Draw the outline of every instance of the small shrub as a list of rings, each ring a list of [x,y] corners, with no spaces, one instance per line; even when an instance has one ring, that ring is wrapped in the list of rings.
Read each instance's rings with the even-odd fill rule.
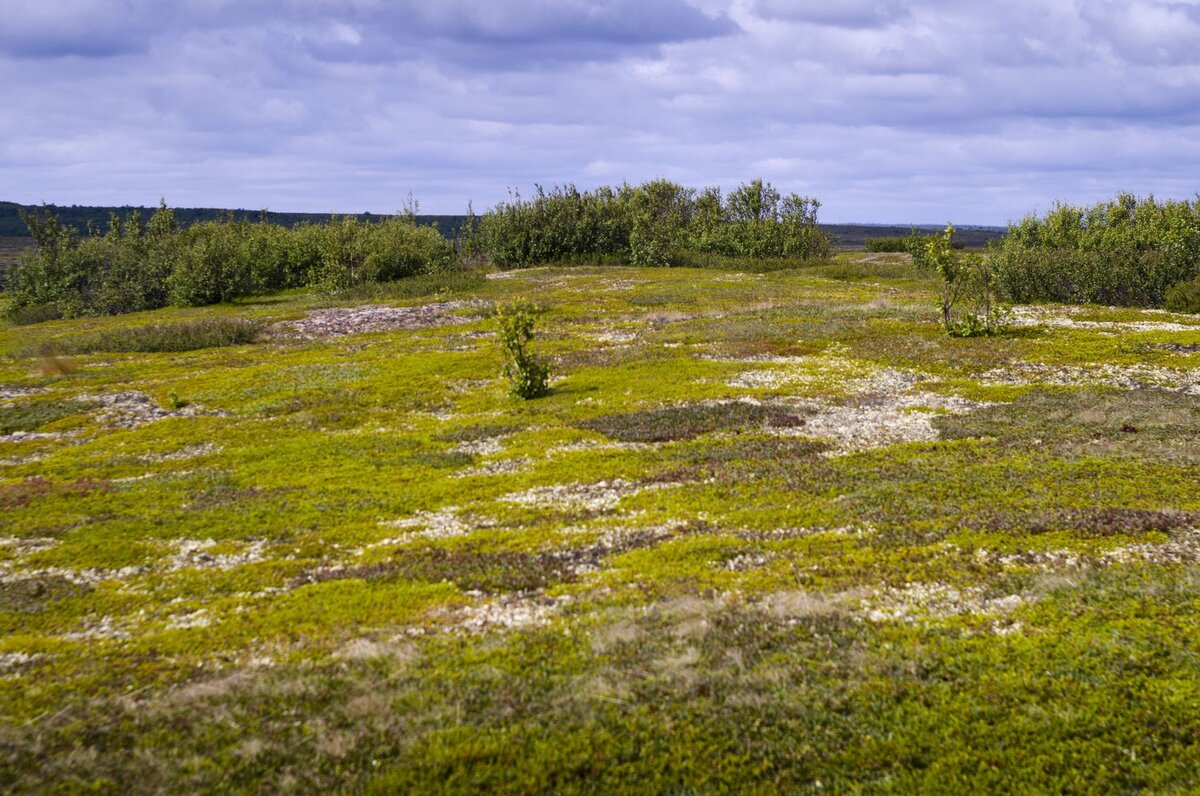
[[[878,253],[910,253],[909,237],[900,236],[884,236],[882,237],[868,238],[864,244],[864,248],[867,252]]]
[[[10,320],[16,325],[22,326],[35,324],[62,318],[62,313],[55,304],[36,304],[32,305],[11,307],[8,314]]]
[[[1200,276],[1189,281],[1180,283],[1168,290],[1165,295],[1165,308],[1173,312],[1195,314],[1200,314]]]
[[[995,301],[995,278],[989,257],[965,257],[954,250],[953,243],[954,228],[949,223],[941,236],[930,236],[924,247],[924,260],[943,280],[940,300],[941,322],[946,332],[952,337],[965,337],[990,336],[1000,331],[1003,325],[1003,311]],[[964,297],[969,298],[972,307],[955,313],[955,305]]]
[[[497,308],[498,337],[504,357],[504,375],[512,381],[511,394],[524,399],[532,399],[548,394],[549,368],[533,356],[526,348],[533,338],[536,313],[535,308],[527,304],[515,304]]]

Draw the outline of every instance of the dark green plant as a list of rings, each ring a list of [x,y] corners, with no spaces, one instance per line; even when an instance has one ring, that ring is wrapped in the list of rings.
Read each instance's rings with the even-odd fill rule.
[[[1177,284],[1167,291],[1165,297],[1165,308],[1173,312],[1195,314],[1200,314],[1200,277]]]
[[[537,311],[532,305],[517,303],[497,308],[496,316],[498,337],[504,358],[504,375],[511,380],[511,394],[524,399],[532,399],[548,394],[549,367],[528,352],[528,344],[532,341]]]
[[[876,253],[911,253],[910,238],[907,236],[882,236],[880,237],[868,238],[864,243],[864,248],[867,252]]]
[[[674,264],[678,259],[678,252],[685,247],[686,231],[693,210],[694,192],[668,180],[655,180],[642,185],[632,193],[629,204],[631,221],[629,244],[630,250],[630,261],[633,265],[648,266],[662,266]]]

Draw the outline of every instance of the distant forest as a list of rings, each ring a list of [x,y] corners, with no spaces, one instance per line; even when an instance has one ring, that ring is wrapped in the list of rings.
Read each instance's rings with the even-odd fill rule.
[[[387,216],[368,213],[354,214],[289,213],[254,210],[206,208],[172,208],[177,220],[185,227],[198,222],[216,220],[232,214],[235,218],[255,221],[261,219],[287,227],[303,223],[325,223],[334,215],[366,221],[379,220]],[[85,231],[90,220],[99,232],[106,231],[110,214],[115,212],[122,216],[139,209],[145,218],[157,208],[129,206],[116,207],[47,205],[46,209],[56,213],[63,223]],[[906,235],[913,227],[908,225],[841,224],[819,224],[820,228],[840,247],[861,248],[869,238]],[[19,214],[19,210],[36,210],[40,207],[0,201],[0,237],[26,237],[29,233]],[[1005,227],[957,226],[955,238],[968,248],[982,247],[987,241],[1002,237],[1006,231]],[[437,227],[444,236],[452,239],[457,237],[468,216],[462,215],[423,215],[417,217],[418,224]],[[915,225],[922,232],[940,231],[942,225]]]
[[[262,219],[270,223],[291,227],[304,223],[327,223],[332,216],[356,218],[361,221],[379,220],[385,216],[368,213],[352,214],[290,213],[255,210],[207,208],[181,208],[171,207],[179,224],[186,227],[199,222],[220,220],[231,215],[237,219],[255,221]],[[84,231],[90,221],[99,232],[106,232],[111,213],[116,213],[122,217],[139,210],[145,220],[157,207],[123,206],[117,207],[44,205],[45,209],[55,213],[64,224]],[[9,202],[0,202],[0,237],[21,237],[30,235],[19,215],[20,210],[30,211],[41,210],[42,206],[21,205]],[[420,215],[417,219],[419,225],[437,226],[440,232],[448,238],[456,238],[467,217],[463,215]]]

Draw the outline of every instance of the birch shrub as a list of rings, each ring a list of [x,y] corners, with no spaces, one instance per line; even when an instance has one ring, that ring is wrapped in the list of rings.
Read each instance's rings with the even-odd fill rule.
[[[998,288],[1006,297],[1019,302],[1053,301],[1128,306],[1162,307],[1170,288],[1200,275],[1200,201],[1158,201],[1152,197],[1140,199],[1130,194],[1123,194],[1088,208],[1059,203],[1043,217],[1031,215],[1010,226],[1006,237],[990,246]]]

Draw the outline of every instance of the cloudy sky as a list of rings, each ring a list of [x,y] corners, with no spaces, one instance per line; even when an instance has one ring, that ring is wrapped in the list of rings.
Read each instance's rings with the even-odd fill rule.
[[[1200,186],[1200,0],[554,0],[0,0],[0,199],[27,203],[150,204],[163,197],[175,206],[227,206],[291,211],[394,212],[411,189],[426,213],[460,213],[469,199],[485,210],[509,189],[573,181],[582,187],[666,177],[694,186],[732,186],[755,175],[822,200],[825,221],[1001,223],[1062,200],[1087,202],[1122,191],[1190,199]]]

